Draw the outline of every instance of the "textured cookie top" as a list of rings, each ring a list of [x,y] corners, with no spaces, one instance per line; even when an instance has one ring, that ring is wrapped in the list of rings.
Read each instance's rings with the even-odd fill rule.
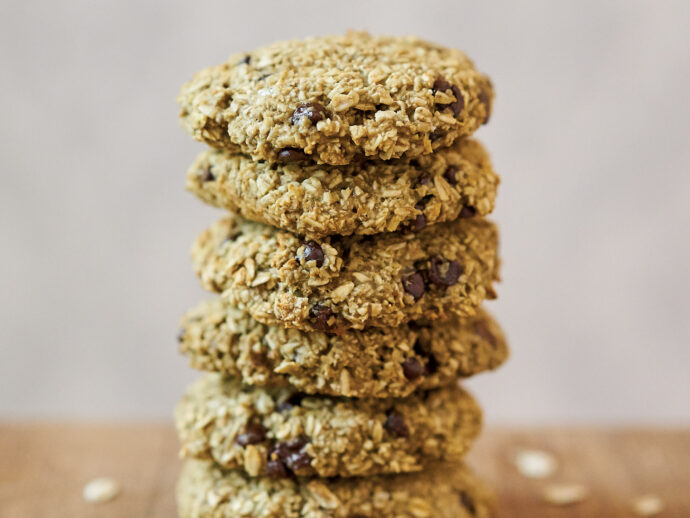
[[[241,472],[224,470],[208,462],[186,461],[177,485],[176,494],[180,518],[403,518],[487,518],[493,514],[493,497],[482,483],[461,463],[438,463],[421,473],[390,476],[322,480],[297,478],[293,479],[250,478]]]
[[[305,329],[338,332],[347,328],[394,327],[411,320],[447,318],[451,315],[472,316],[484,298],[494,296],[491,284],[498,275],[498,237],[495,225],[479,218],[462,219],[426,227],[417,233],[388,233],[375,236],[330,237],[319,241],[304,240],[291,233],[253,222],[231,214],[201,233],[192,247],[192,258],[195,270],[205,288],[221,293],[228,304],[244,309],[261,322]]]
[[[367,328],[361,331],[354,330],[338,335],[315,331],[311,332],[261,324],[243,311],[226,306],[218,299],[203,302],[186,313],[181,322],[180,351],[188,357],[192,367],[240,378],[246,384],[262,386],[285,386],[289,384],[306,393],[354,397],[405,397],[417,389],[430,389],[451,383],[459,376],[468,376],[497,367],[505,361],[508,351],[503,334],[497,323],[481,308],[475,316],[463,318],[453,317],[446,321],[429,324],[418,322],[391,328]]]
[[[256,50],[248,54],[235,54],[224,64],[204,69],[183,87],[179,97],[182,126],[195,138],[217,148],[239,151],[270,162],[311,160],[315,162],[342,165],[364,156],[387,160],[404,156],[417,157],[449,145],[457,138],[469,135],[489,118],[494,93],[489,79],[478,72],[465,54],[414,38],[384,37],[352,32],[342,36],[330,36],[280,42]]]
[[[175,411],[175,421],[184,456],[214,461],[223,467],[241,469],[253,476],[265,475],[280,479],[294,474],[300,476],[343,477],[417,471],[432,460],[459,460],[479,433],[481,422],[481,411],[471,396],[456,384],[396,399],[355,399],[305,395],[292,388],[265,388],[242,385],[239,381],[213,374],[208,374],[189,388]]]
[[[201,154],[188,171],[186,188],[208,203],[240,213],[244,217],[316,239],[329,235],[372,234],[413,228],[418,230],[429,224],[477,215],[485,216],[493,210],[499,178],[494,172],[487,154],[479,142],[471,139],[463,139],[446,148],[416,159],[401,159],[390,161],[369,161],[343,166],[292,164],[272,164],[252,160],[245,155],[224,151],[208,151]]]

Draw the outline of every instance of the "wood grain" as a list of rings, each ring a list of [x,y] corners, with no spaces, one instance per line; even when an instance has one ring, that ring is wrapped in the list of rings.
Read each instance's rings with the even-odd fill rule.
[[[500,506],[499,516],[504,518],[567,517],[633,517],[630,500],[644,493],[655,493],[665,501],[666,508],[659,516],[665,518],[690,517],[690,430],[561,429],[493,429],[486,432],[470,455],[470,462],[497,492]],[[175,517],[173,491],[178,469],[177,444],[170,424],[121,424],[0,424],[0,518],[53,518],[63,516],[73,518]],[[582,483],[590,489],[590,496],[583,502],[567,508],[558,508],[541,501],[540,492],[546,482],[527,479],[517,473],[511,461],[514,452],[521,448],[539,448],[555,453],[561,467],[551,481]],[[87,503],[81,497],[83,485],[96,476],[111,476],[122,483],[122,493],[115,500],[105,503]]]

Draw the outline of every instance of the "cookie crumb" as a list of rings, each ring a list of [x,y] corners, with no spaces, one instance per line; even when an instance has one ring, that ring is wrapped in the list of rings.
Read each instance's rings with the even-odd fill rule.
[[[582,501],[586,498],[589,492],[587,488],[580,484],[562,483],[564,484],[551,484],[544,489],[543,496],[546,501],[551,504],[561,506],[573,505]]]
[[[632,502],[632,508],[635,513],[641,516],[653,516],[658,514],[663,511],[664,507],[663,501],[658,496],[650,494],[646,494],[635,498]]]
[[[83,489],[83,499],[89,502],[105,502],[114,499],[120,492],[120,484],[114,479],[106,477],[100,477],[92,480],[85,485]]]
[[[546,478],[553,475],[557,468],[557,462],[554,456],[547,452],[540,450],[521,450],[515,455],[514,462],[519,472],[524,476],[530,478]]]

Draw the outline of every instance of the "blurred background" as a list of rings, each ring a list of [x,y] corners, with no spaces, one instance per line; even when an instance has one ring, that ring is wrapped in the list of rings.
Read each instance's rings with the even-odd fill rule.
[[[684,1],[459,2],[455,1],[335,2],[121,1],[113,2],[28,0],[0,5],[0,140],[0,419],[31,418],[72,419],[168,418],[185,385],[197,376],[176,352],[177,321],[182,312],[205,296],[192,273],[187,249],[196,235],[220,215],[184,191],[184,172],[202,147],[179,129],[175,97],[180,87],[197,69],[224,61],[230,54],[281,39],[365,29],[376,33],[413,34],[466,51],[493,80],[498,95],[491,122],[476,135],[487,145],[503,181],[494,218],[502,228],[503,279],[497,300],[488,306],[501,320],[512,343],[512,359],[502,370],[473,379],[469,384],[483,403],[490,423],[580,422],[669,424],[690,422],[690,112],[690,2]]]

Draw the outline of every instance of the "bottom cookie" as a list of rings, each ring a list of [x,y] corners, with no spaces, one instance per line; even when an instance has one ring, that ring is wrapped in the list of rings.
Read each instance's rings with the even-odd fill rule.
[[[463,464],[434,463],[426,471],[410,474],[362,478],[310,479],[289,479],[251,478],[238,471],[223,470],[209,462],[191,460],[185,464],[177,486],[178,513],[180,518],[386,518],[483,518],[491,515],[492,500],[489,492]]]

